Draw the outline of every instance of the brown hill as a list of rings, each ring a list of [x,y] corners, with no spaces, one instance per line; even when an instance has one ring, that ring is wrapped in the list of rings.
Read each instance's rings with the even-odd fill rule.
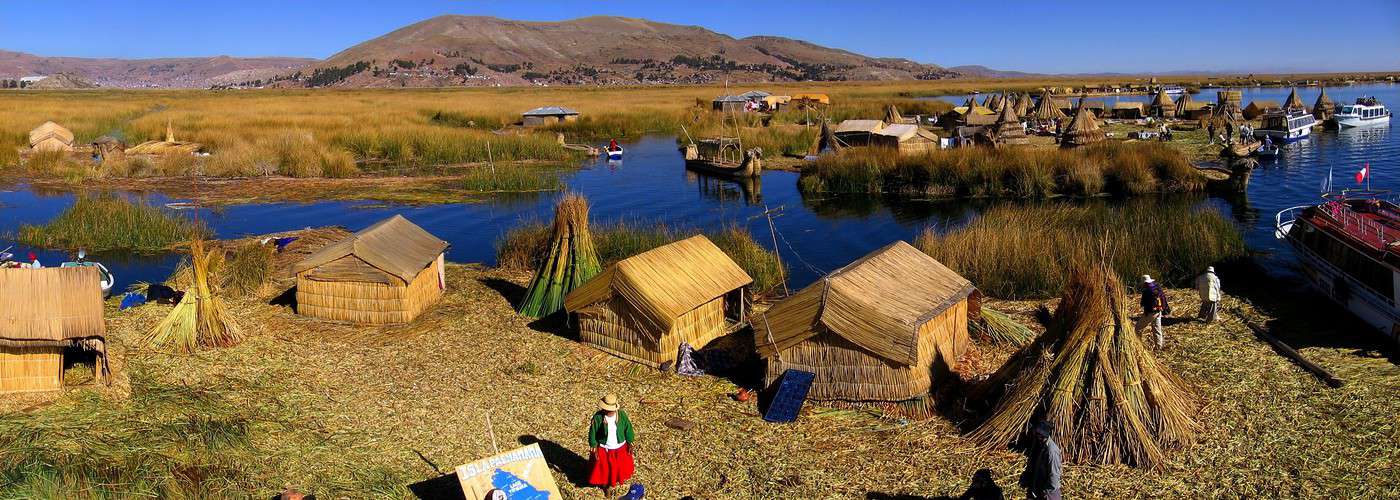
[[[875,58],[787,38],[759,36],[738,39],[702,28],[619,17],[590,17],[560,22],[530,22],[487,17],[450,15],[427,19],[349,48],[303,71],[297,83],[310,86],[426,86],[540,83],[561,84],[700,83],[728,79],[732,81],[853,80],[932,79],[956,76],[956,72],[903,59]]]
[[[268,77],[277,74],[290,74],[298,68],[316,61],[310,59],[281,57],[237,58],[228,56],[149,59],[109,59],[62,57],[44,57],[25,53],[0,50],[0,79],[16,79],[27,76],[40,76],[66,74],[77,79],[89,81],[103,87],[175,87],[204,88],[227,81],[230,77],[244,81],[256,79],[240,79],[249,75]]]

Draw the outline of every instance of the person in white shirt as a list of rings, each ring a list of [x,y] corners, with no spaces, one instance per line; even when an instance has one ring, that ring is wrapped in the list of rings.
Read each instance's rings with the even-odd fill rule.
[[[1222,297],[1220,281],[1214,272],[1213,266],[1206,268],[1205,272],[1196,278],[1196,288],[1200,297],[1201,304],[1198,316],[1201,321],[1210,323],[1218,319],[1219,303]]]

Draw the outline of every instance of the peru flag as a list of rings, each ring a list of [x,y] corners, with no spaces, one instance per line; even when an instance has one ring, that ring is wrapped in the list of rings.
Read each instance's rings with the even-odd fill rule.
[[[1358,184],[1363,183],[1369,174],[1369,163],[1366,163],[1360,171],[1356,175],[1356,181]]]

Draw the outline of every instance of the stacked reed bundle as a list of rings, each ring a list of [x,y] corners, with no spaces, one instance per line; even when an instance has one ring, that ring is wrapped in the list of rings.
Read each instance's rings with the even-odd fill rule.
[[[980,317],[969,323],[969,330],[980,338],[994,344],[1007,344],[1017,346],[1024,346],[1034,338],[1034,334],[1031,330],[1004,313],[982,306],[980,310]]]
[[[1004,447],[1027,433],[1035,421],[1043,419],[1055,424],[1055,438],[1071,461],[1078,463],[1124,464],[1151,469],[1163,464],[1167,451],[1192,443],[1199,425],[1192,418],[1196,405],[1181,381],[1165,369],[1139,339],[1126,311],[1129,303],[1120,281],[1105,262],[1072,270],[1071,281],[1045,335],[1019,352],[983,386],[983,391],[1005,391],[987,418],[969,437],[988,447]]]
[[[224,261],[223,252],[215,249],[206,250],[203,240],[197,239],[190,242],[191,257],[190,268],[192,280],[182,299],[171,311],[167,317],[148,332],[146,340],[157,346],[171,344],[182,352],[191,353],[200,347],[223,347],[235,345],[241,340],[241,334],[231,319],[226,305],[211,284],[210,276],[218,272]]]
[[[537,318],[547,316],[563,309],[564,296],[602,271],[589,228],[589,206],[586,199],[581,196],[570,194],[563,197],[556,207],[555,218],[551,231],[553,236],[546,256],[537,269],[518,311],[523,315]]]

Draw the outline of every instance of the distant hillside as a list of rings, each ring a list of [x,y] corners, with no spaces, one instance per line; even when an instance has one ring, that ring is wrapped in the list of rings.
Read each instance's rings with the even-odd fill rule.
[[[963,65],[947,68],[967,77],[982,78],[1016,78],[1040,76],[1044,75],[1033,73],[1017,71],[998,70],[979,65]]]
[[[957,73],[937,66],[900,59],[871,57],[782,37],[760,36],[738,39],[702,28],[619,17],[590,17],[560,22],[533,22],[455,15],[437,17],[416,23],[344,50],[304,70],[283,85],[359,87],[560,84],[706,83],[721,81],[880,80],[937,79],[955,77]]]
[[[0,79],[17,79],[30,76],[46,76],[64,74],[75,79],[87,81],[102,87],[167,87],[206,88],[217,84],[270,78],[278,74],[289,74],[299,68],[315,61],[311,59],[279,57],[251,58],[237,58],[228,56],[150,59],[106,59],[38,56],[25,53],[0,50]]]

